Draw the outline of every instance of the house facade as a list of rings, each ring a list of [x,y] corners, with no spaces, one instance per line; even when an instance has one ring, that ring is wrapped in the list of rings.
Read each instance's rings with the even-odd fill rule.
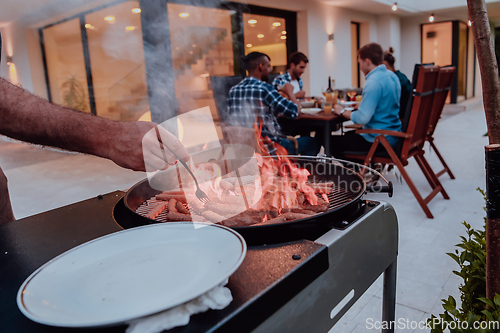
[[[210,76],[245,76],[241,56],[252,51],[260,51],[269,55],[276,74],[285,71],[290,52],[301,51],[309,57],[309,64],[302,78],[307,95],[318,96],[327,87],[329,77],[335,80],[335,88],[363,87],[364,77],[357,66],[355,50],[368,42],[378,42],[384,49],[393,48],[397,68],[411,79],[415,64],[432,62],[440,66],[456,65],[458,74],[449,102],[456,103],[481,94],[479,73],[465,1],[398,1],[396,11],[392,2],[368,0],[349,1],[285,0],[257,0],[226,2],[215,0],[70,1],[66,2],[22,0],[0,14],[0,30],[2,41],[0,76],[56,103],[112,119],[123,120],[151,119],[158,122],[184,112],[209,105],[213,114],[217,116],[210,80]],[[487,1],[493,28],[500,1]]]

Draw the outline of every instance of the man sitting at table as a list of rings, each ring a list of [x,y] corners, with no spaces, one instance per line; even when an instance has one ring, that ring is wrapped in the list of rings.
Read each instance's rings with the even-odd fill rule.
[[[279,115],[286,117],[290,119],[295,119],[300,113],[300,106],[298,106],[296,97],[293,93],[293,87],[290,83],[286,83],[282,89],[290,96],[290,101],[281,96],[276,89],[266,82],[271,71],[270,57],[265,54],[258,52],[253,52],[242,58],[249,75],[235,86],[230,89],[229,96],[227,113],[224,117],[228,125],[253,128],[256,119],[262,121],[263,129],[263,133],[273,141],[279,144],[285,148],[289,154],[295,154],[295,150],[294,143],[290,140],[277,137],[280,133],[280,128],[277,119]],[[309,137],[302,137],[297,139],[298,143],[298,153],[305,155],[315,155],[319,152],[319,148],[315,138]]]
[[[366,75],[366,81],[362,95],[362,102],[357,107],[357,111],[346,110],[342,105],[334,105],[334,112],[338,115],[351,120],[356,124],[363,125],[363,129],[373,129],[401,131],[401,123],[399,117],[399,104],[401,92],[401,85],[396,74],[389,70],[382,64],[384,52],[379,44],[371,43],[364,46],[358,50],[358,62],[360,66],[360,70]],[[351,131],[342,136],[333,136],[331,141],[333,157],[342,158],[345,151],[369,151],[376,136],[375,134],[355,134],[355,131]],[[392,136],[387,136],[387,139],[393,148],[396,144],[399,138]],[[385,151],[382,145],[378,145],[377,151]]]
[[[293,87],[293,93],[296,99],[301,99],[305,97],[305,92],[303,89],[303,83],[301,77],[305,70],[307,66],[308,60],[307,56],[300,52],[295,52],[290,55],[288,63],[288,70],[283,74],[277,77],[273,80],[272,85],[279,91],[283,91],[290,99],[290,95],[285,91],[283,89],[286,83],[290,83]]]

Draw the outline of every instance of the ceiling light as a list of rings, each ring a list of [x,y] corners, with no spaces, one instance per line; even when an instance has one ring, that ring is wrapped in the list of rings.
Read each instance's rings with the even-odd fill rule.
[[[85,28],[88,29],[95,29],[95,27],[88,23],[86,25],[85,23]]]
[[[246,47],[251,48],[253,45],[249,43],[250,44],[246,44]]]
[[[395,3],[394,3],[393,7],[392,5],[392,10],[395,11],[398,9],[397,2]]]
[[[140,13],[141,11],[141,9],[139,8],[133,8],[131,11],[134,13]]]
[[[264,35],[262,34],[258,34],[257,37],[258,38],[262,39],[263,37],[264,39]]]
[[[180,12],[179,17],[183,18],[187,18],[189,15],[189,13],[181,13]]]
[[[209,73],[206,73],[199,75],[204,78],[208,77],[211,75]]]
[[[115,17],[113,16],[107,16],[103,19],[108,22],[113,22],[115,21]]]
[[[247,22],[250,24],[256,24],[257,22],[257,20],[253,19],[252,19]]]
[[[433,22],[435,18],[434,19],[434,15],[433,12],[429,18],[429,21],[432,22]]]
[[[472,24],[471,20],[468,20],[468,25],[471,26]]]
[[[132,31],[135,30],[135,26],[127,26],[125,29],[128,31]]]
[[[287,31],[282,31],[281,33],[284,35],[288,34],[287,33]]]
[[[278,27],[281,26],[281,23],[279,22],[275,22],[272,24],[274,27]]]
[[[283,40],[287,39],[287,36],[281,36],[280,38]]]

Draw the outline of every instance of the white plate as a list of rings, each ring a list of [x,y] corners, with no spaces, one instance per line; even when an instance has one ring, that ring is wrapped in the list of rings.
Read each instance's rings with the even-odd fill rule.
[[[53,259],[34,272],[23,284],[18,291],[17,304],[22,313],[35,322],[54,326],[71,327],[94,327],[117,324],[165,310],[196,298],[223,282],[241,265],[246,253],[246,243],[240,235],[231,229],[215,224],[183,222],[171,222],[145,226],[113,233],[88,242],[66,252]]]
[[[340,102],[339,104],[343,106],[349,106],[360,102],[354,101],[347,101],[345,102]]]
[[[303,108],[300,110],[304,113],[315,114],[322,111],[324,109],[318,108]]]

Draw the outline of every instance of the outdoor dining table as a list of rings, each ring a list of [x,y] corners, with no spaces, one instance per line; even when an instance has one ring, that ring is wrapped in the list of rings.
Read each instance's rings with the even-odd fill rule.
[[[325,149],[324,151],[327,156],[331,156],[330,141],[331,132],[341,129],[343,123],[347,119],[332,112],[331,114],[325,114],[323,110],[315,114],[305,113],[301,113],[296,119],[291,119],[280,117],[279,121],[281,126],[284,131],[291,130],[293,135],[294,128],[296,129],[304,126],[308,126],[320,129],[323,129],[323,145]]]

